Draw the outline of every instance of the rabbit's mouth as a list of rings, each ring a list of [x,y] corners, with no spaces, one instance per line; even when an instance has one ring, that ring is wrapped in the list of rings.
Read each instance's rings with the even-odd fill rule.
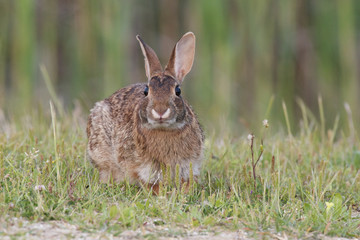
[[[169,130],[178,129],[183,127],[185,123],[181,122],[176,122],[176,118],[168,119],[158,119],[154,120],[150,118],[148,118],[148,122],[145,125],[146,128],[151,129],[160,129]]]

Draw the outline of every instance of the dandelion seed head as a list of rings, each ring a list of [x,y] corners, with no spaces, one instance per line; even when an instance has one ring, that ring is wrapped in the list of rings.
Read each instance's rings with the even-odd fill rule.
[[[269,127],[269,124],[267,119],[264,119],[263,122],[262,122],[264,127],[267,128]]]

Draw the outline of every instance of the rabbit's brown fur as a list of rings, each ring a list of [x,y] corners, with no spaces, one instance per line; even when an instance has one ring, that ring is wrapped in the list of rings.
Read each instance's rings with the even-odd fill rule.
[[[164,71],[163,71],[155,52],[139,38],[138,39],[145,58],[145,66],[148,83],[136,84],[120,89],[108,98],[96,103],[89,116],[87,129],[88,141],[88,155],[91,161],[100,172],[100,180],[107,183],[111,177],[117,182],[123,181],[126,177],[131,183],[147,183],[156,185],[162,177],[161,165],[170,166],[173,177],[178,163],[181,180],[186,182],[189,178],[189,166],[192,161],[193,173],[196,178],[199,174],[203,153],[204,134],[191,107],[181,96],[177,96],[176,92],[183,79],[192,67],[195,45],[195,36],[191,33],[186,33],[175,47],[169,62]],[[143,93],[148,85],[148,96]]]

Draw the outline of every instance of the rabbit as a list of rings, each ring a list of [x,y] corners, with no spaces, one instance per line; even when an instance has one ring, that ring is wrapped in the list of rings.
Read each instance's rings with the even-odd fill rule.
[[[195,181],[199,177],[204,148],[204,133],[191,106],[182,98],[180,86],[192,67],[195,53],[195,36],[192,32],[188,32],[177,42],[172,52],[169,62],[163,70],[156,53],[137,35],[136,37],[140,45],[145,61],[145,68],[147,83],[137,83],[121,89],[102,101],[96,103],[91,110],[88,118],[87,131],[88,140],[87,153],[90,161],[99,171],[99,177],[101,182],[107,183],[111,180],[115,182],[120,182],[127,180],[132,184],[148,184],[156,188],[163,177],[161,166],[169,167],[173,180],[175,173],[176,165],[179,164],[179,175],[182,182],[189,182],[190,162],[191,162]]]

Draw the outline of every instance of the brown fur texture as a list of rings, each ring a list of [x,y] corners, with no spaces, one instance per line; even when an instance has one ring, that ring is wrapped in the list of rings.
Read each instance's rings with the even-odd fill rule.
[[[87,151],[90,160],[99,171],[101,182],[107,182],[112,178],[116,183],[127,179],[132,183],[147,183],[155,186],[162,179],[161,164],[170,168],[174,178],[176,165],[178,164],[180,177],[183,181],[188,181],[190,171],[189,166],[192,161],[193,173],[195,178],[200,174],[200,170],[204,146],[204,135],[195,114],[190,106],[177,92],[185,76],[190,70],[192,66],[195,48],[195,35],[187,32],[177,43],[167,66],[163,72],[155,52],[138,37],[139,42],[145,58],[145,67],[148,83],[139,83],[120,89],[108,98],[95,104],[89,116],[87,129],[88,141]]]

